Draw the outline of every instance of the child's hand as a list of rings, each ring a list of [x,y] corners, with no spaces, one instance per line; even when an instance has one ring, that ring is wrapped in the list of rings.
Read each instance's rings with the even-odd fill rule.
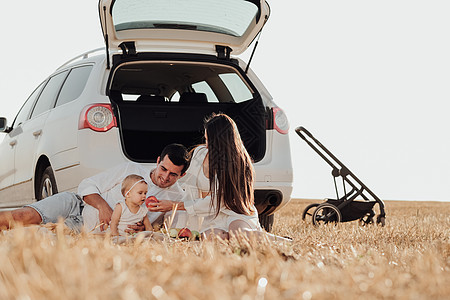
[[[143,231],[145,230],[145,227],[142,221],[138,222],[134,225],[128,225],[128,228],[124,231],[130,234]]]

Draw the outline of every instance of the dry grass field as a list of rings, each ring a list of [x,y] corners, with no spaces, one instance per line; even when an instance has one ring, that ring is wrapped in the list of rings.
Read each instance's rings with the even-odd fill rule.
[[[228,241],[183,242],[174,240],[163,242],[140,240],[124,245],[115,245],[109,238],[84,235],[67,235],[60,225],[54,234],[42,233],[39,227],[23,229],[19,228],[0,235],[0,299],[244,299],[450,299],[450,203],[424,202],[386,202],[387,222],[385,227],[371,226],[362,227],[356,222],[322,226],[317,228],[301,221],[300,215],[304,207],[311,202],[299,200],[293,200],[276,216],[273,233],[294,237],[293,245],[279,244],[266,241],[258,242],[241,238]]]

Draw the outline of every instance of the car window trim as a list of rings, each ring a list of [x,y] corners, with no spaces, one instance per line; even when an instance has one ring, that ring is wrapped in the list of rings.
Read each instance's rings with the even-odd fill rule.
[[[83,64],[74,66],[69,69],[66,69],[68,72],[63,82],[62,83],[54,102],[53,107],[51,107],[51,109],[56,108],[59,98],[61,92],[71,72],[75,69],[85,67],[92,67],[87,80],[80,95],[83,93],[85,88],[89,81],[89,78],[91,75],[95,64],[91,63],[86,63],[88,64]],[[77,98],[63,104],[61,104],[61,106],[71,102],[77,99]]]
[[[65,69],[60,72],[53,74],[47,78],[46,84],[45,85],[42,89],[34,104],[30,114],[27,120],[32,119],[31,115],[32,116],[37,103],[39,100],[42,93],[51,79],[58,75],[63,73],[66,72],[65,78],[64,79],[59,87],[59,88],[53,103],[49,108],[49,109],[43,112],[38,115],[32,117],[37,117],[45,113],[54,108],[57,100],[61,91],[62,87],[64,84],[71,69]]]
[[[30,119],[32,112],[43,90],[47,84],[48,82],[48,77],[47,79],[41,82],[33,91],[27,99],[23,104],[16,115],[12,124],[11,127],[13,129],[20,126],[24,122]],[[20,123],[16,125],[15,123],[18,116],[28,100],[33,94],[41,85],[42,85],[41,89],[38,94],[34,100],[34,102],[31,107],[27,115],[25,120]]]

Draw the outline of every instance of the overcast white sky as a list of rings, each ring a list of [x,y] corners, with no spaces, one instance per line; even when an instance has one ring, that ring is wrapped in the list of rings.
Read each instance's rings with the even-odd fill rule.
[[[262,34],[252,66],[271,93],[278,105],[286,111],[291,125],[291,150],[294,168],[294,197],[311,198],[334,197],[334,191],[330,167],[294,133],[295,127],[302,125],[308,129],[383,200],[450,200],[450,140],[449,136],[450,62],[450,2],[442,0],[385,0],[371,1],[351,0],[331,1],[274,0],[269,2],[273,12]],[[0,71],[0,115],[12,120],[20,107],[35,87],[58,67],[71,58],[86,51],[103,46],[96,0],[59,1],[53,0],[29,1],[11,1],[0,10],[1,54],[2,64]]]

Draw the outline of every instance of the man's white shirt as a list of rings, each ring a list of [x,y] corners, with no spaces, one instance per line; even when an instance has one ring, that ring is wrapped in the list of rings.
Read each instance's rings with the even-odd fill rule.
[[[82,198],[87,195],[94,194],[99,194],[109,205],[113,210],[118,201],[125,199],[121,192],[121,186],[125,177],[131,174],[141,175],[148,184],[148,189],[147,196],[154,196],[158,199],[165,200],[182,201],[184,192],[177,182],[168,188],[161,188],[154,184],[150,177],[151,168],[137,163],[129,162],[115,167],[83,180],[78,187],[78,193]],[[84,225],[88,231],[99,232],[99,214],[97,209],[91,206],[86,204],[82,213]],[[162,213],[158,212],[149,212],[147,216],[152,223],[159,218]]]

